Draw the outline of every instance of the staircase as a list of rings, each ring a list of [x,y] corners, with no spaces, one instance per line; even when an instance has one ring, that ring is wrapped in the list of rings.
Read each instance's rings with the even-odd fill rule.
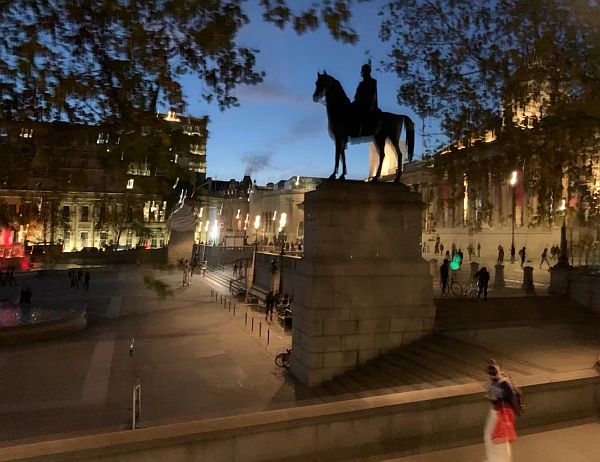
[[[484,368],[489,359],[493,358],[511,372],[511,376],[518,382],[519,377],[552,372],[527,361],[516,359],[497,351],[489,350],[480,346],[446,336],[440,333],[435,333],[409,345],[397,348],[324,383],[314,390],[322,399],[350,399],[455,385],[480,382],[486,380]]]
[[[527,376],[555,374],[559,372],[528,361],[520,354],[518,358],[503,353],[501,348],[489,349],[477,343],[469,343],[469,336],[460,335],[460,331],[484,332],[488,329],[497,329],[520,327],[537,327],[567,324],[581,334],[585,328],[593,332],[600,327],[600,317],[567,299],[552,297],[512,297],[491,299],[486,302],[451,298],[436,300],[437,310],[435,332],[413,343],[397,348],[324,383],[314,390],[324,399],[348,399],[486,381],[484,367],[491,358],[497,360],[517,382]],[[510,329],[506,329],[507,341],[510,341]]]
[[[246,277],[232,277],[233,266],[216,265],[208,267],[205,277],[207,279],[214,285],[224,292],[235,295],[246,292]]]

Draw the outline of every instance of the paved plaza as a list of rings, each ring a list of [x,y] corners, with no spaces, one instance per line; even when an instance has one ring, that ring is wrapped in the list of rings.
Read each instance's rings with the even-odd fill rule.
[[[33,291],[33,302],[48,306],[86,306],[89,316],[89,327],[82,332],[51,341],[3,347],[0,353],[0,446],[13,445],[15,440],[50,439],[64,436],[129,428],[132,386],[138,376],[142,384],[142,426],[201,419],[368,396],[391,391],[385,389],[355,390],[357,383],[340,381],[334,390],[323,387],[307,390],[274,366],[274,355],[290,345],[290,335],[276,323],[266,323],[263,315],[233,301],[231,308],[211,291],[218,288],[207,278],[193,276],[191,287],[181,287],[181,273],[134,267],[93,268],[90,290],[70,289],[66,271],[43,273],[32,272],[19,277],[20,287],[0,287],[0,299],[16,299],[20,288],[28,284]],[[424,361],[443,354],[443,344],[451,342],[445,365],[456,366],[454,376],[441,377],[446,384],[484,381],[483,366],[487,355],[500,357],[508,364],[514,364],[513,377],[522,380],[531,376],[589,369],[600,348],[596,322],[567,324],[552,321],[546,324],[446,331],[433,342],[429,342]],[[483,460],[481,446],[468,447],[408,457],[404,454],[388,454],[388,460],[433,462],[459,460],[466,462]],[[522,437],[515,446],[516,460],[554,460],[524,456],[536,453],[547,439],[542,433]],[[143,276],[151,273],[174,289],[173,296],[162,300],[143,283]],[[406,385],[419,389],[439,383],[431,373],[422,378],[413,361],[413,380]],[[597,434],[599,427],[589,424],[577,430],[558,430],[569,434],[569,441],[578,441],[579,432]],[[135,355],[130,358],[129,351],[132,336],[135,340]],[[493,308],[493,300],[479,304],[482,310]],[[505,296],[522,295],[518,290],[508,289]]]

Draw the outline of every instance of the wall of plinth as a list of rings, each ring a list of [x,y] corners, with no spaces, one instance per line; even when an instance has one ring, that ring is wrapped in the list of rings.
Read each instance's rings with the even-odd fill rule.
[[[420,247],[421,235],[422,203],[419,194],[408,191],[404,185],[389,183],[367,183],[354,181],[324,183],[305,196],[305,255],[296,267],[295,294],[292,305],[293,317],[293,334],[291,372],[302,382],[310,386],[318,385],[391,349],[417,340],[433,330],[435,314],[429,265],[421,257]]]

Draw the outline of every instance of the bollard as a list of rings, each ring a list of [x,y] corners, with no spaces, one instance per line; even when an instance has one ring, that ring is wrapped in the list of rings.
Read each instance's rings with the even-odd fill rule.
[[[504,266],[501,264],[496,264],[494,268],[495,268],[494,287],[496,288],[500,288],[505,287],[504,272]]]
[[[247,323],[248,315],[249,314],[245,313],[245,324],[243,325],[247,326]]]
[[[236,314],[236,304],[234,304],[233,311],[234,317]]]
[[[479,272],[479,263],[477,262],[471,262],[470,265],[470,278],[474,278],[473,277],[478,270]]]
[[[254,325],[254,317],[252,317],[251,322],[251,331],[253,331]]]
[[[259,322],[259,338],[261,337],[262,329],[262,322]]]
[[[267,345],[269,344],[270,340],[270,329],[268,329],[267,332]]]
[[[529,293],[533,293],[535,290],[533,282],[533,270],[534,268],[530,266],[525,266],[523,269],[523,279],[522,288],[525,292]]]
[[[439,277],[438,259],[431,259],[429,260],[430,270],[430,275],[434,278]]]
[[[220,298],[220,302],[222,305],[223,301],[223,297],[221,294]]]
[[[229,300],[228,308],[228,312],[231,312],[231,303]]]

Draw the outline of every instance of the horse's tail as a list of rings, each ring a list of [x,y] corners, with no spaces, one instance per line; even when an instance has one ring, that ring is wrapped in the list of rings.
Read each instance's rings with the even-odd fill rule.
[[[404,121],[406,133],[407,156],[410,163],[413,159],[415,140],[415,126],[413,122],[409,116],[404,115]]]

